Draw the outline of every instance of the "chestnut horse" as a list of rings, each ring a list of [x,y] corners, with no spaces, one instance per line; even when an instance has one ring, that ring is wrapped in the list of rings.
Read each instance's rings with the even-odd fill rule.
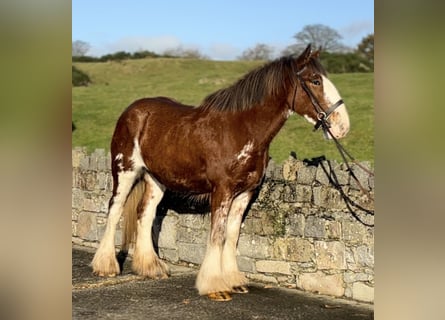
[[[296,112],[318,127],[322,120],[326,138],[331,134],[336,138],[344,137],[349,129],[349,120],[346,108],[336,88],[328,78],[318,59],[319,52],[311,52],[310,44],[301,55],[280,58],[250,72],[234,84],[207,96],[199,107],[188,106],[166,97],[146,98],[135,101],[123,113],[118,120],[111,143],[113,188],[105,232],[92,262],[93,272],[101,276],[116,276],[120,271],[114,245],[116,226],[123,213],[125,218],[123,250],[127,250],[130,242],[135,242],[131,269],[137,274],[151,278],[166,278],[169,274],[168,267],[158,256],[154,250],[152,239],[152,225],[158,205],[166,189],[200,198],[209,197],[211,212],[211,227],[205,256],[197,276],[196,286],[200,294],[217,301],[228,301],[234,292],[248,292],[246,276],[237,268],[236,251],[242,217],[256,188],[261,184],[269,159],[268,151],[271,142],[291,114]],[[330,127],[329,134],[325,129],[326,124]]]

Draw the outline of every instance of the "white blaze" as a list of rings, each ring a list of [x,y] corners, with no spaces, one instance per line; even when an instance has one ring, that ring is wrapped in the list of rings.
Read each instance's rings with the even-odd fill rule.
[[[333,112],[331,114],[328,119],[331,125],[330,131],[337,138],[341,138],[345,136],[348,132],[350,127],[349,117],[346,108],[345,104],[343,103]],[[341,99],[341,97],[338,91],[331,81],[326,77],[322,75],[324,92],[325,99],[329,102],[329,107],[331,106]],[[328,134],[329,138],[331,138]]]

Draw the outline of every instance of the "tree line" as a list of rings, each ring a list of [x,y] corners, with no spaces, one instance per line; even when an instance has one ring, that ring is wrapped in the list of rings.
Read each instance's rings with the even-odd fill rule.
[[[321,53],[320,58],[321,62],[330,73],[360,72],[374,72],[374,34],[370,34],[363,38],[356,48],[352,48],[345,46],[342,42],[342,37],[336,30],[321,24],[313,24],[307,25],[299,32],[294,35],[295,42],[287,47],[279,53],[280,56],[298,54],[310,43],[314,49],[319,49]],[[179,47],[167,50],[160,54],[151,51],[145,50],[134,52],[119,51],[111,54],[107,54],[100,57],[94,57],[86,55],[90,48],[89,44],[83,41],[73,41],[72,54],[72,58],[73,62],[95,62],[118,61],[130,59],[155,58],[177,58],[210,59],[196,49],[186,49]],[[259,60],[268,61],[274,59],[276,55],[273,47],[263,43],[259,43],[254,46],[243,51],[237,60]]]

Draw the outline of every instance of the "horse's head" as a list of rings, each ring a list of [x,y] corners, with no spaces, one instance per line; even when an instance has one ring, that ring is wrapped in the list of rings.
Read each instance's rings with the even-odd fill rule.
[[[296,82],[294,92],[290,92],[291,107],[295,112],[304,117],[311,123],[315,125],[315,129],[322,127],[326,138],[332,139],[330,132],[336,138],[343,138],[348,132],[350,127],[349,118],[346,108],[335,86],[327,77],[326,72],[318,60],[319,51],[312,52],[309,44],[304,51],[296,60],[297,67]]]

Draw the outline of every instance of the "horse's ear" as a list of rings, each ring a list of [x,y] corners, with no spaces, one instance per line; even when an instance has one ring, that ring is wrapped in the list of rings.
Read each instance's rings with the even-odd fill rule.
[[[308,44],[308,45],[306,48],[300,55],[297,59],[299,65],[300,64],[302,66],[306,64],[310,59],[311,57],[311,44]]]
[[[319,49],[311,54],[311,57],[315,58],[319,58],[320,54],[320,49]]]

